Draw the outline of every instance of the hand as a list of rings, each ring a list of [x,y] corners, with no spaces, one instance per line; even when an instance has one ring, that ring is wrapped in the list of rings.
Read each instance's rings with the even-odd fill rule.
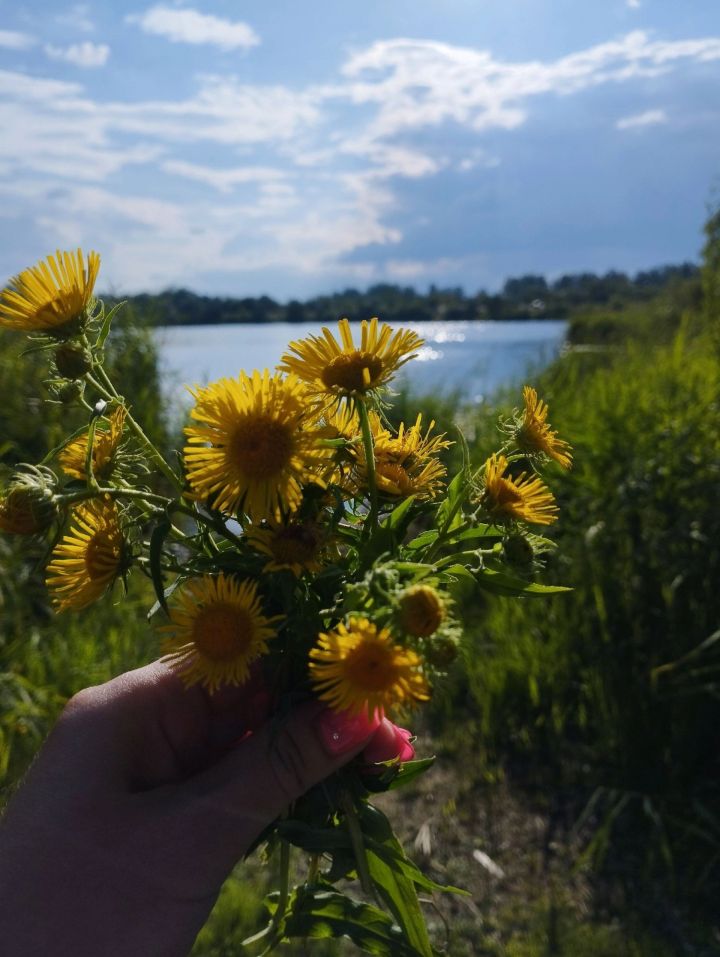
[[[4,957],[185,957],[211,909],[224,879],[262,831],[294,800],[361,751],[377,729],[380,746],[374,749],[373,761],[396,757],[395,734],[388,735],[386,724],[333,714],[316,703],[301,706],[283,723],[267,720],[268,698],[255,683],[210,696],[197,686],[187,690],[165,664],[158,662],[84,691],[70,701],[0,823],[0,930]]]

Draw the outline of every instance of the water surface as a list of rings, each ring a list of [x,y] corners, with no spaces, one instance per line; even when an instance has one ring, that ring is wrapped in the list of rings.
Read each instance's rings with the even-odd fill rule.
[[[395,382],[409,384],[417,394],[432,392],[456,392],[466,400],[481,401],[502,387],[519,383],[529,374],[547,365],[559,352],[564,341],[566,321],[546,320],[434,322],[408,324],[426,341],[417,358],[406,365]],[[206,383],[225,376],[236,376],[240,370],[272,368],[278,363],[289,341],[320,333],[320,327],[313,323],[252,324],[160,327],[157,331],[164,388],[172,403],[187,403],[191,400],[184,386]],[[352,323],[357,342],[359,323]]]

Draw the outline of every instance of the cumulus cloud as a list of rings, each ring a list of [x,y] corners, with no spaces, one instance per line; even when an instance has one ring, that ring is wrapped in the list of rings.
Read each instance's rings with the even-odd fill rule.
[[[458,47],[438,42],[399,39],[377,42],[350,57],[342,69],[348,82],[347,94],[356,104],[375,104],[377,112],[369,127],[373,136],[386,138],[406,131],[432,127],[451,122],[479,131],[490,129],[515,129],[526,120],[531,100],[542,95],[570,95],[606,83],[656,76],[669,70],[682,59],[704,62],[720,59],[720,38],[714,37],[680,41],[654,41],[643,31],[634,31],[621,38],[603,43],[552,61],[507,62],[495,58],[487,51]]]
[[[0,30],[0,48],[19,50],[24,50],[34,45],[36,41],[34,37],[21,32],[6,30]]]
[[[501,130],[512,136],[538,108],[541,98],[575,96],[604,84],[617,85],[720,59],[720,37],[665,42],[639,31],[551,60],[508,61],[483,50],[402,38],[374,43],[351,54],[331,83],[311,87],[253,84],[231,75],[194,75],[190,92],[153,98],[95,97],[83,84],[0,70],[0,128],[13,133],[0,139],[0,189],[2,214],[25,218],[42,230],[49,246],[89,241],[104,252],[104,276],[127,290],[182,282],[201,285],[204,277],[276,269],[294,275],[371,281],[379,276],[422,276],[423,266],[453,273],[457,260],[423,261],[415,249],[404,249],[400,184],[440,174],[473,179],[501,161],[502,136],[489,147],[488,132]],[[667,121],[661,109],[618,119],[618,129],[631,129]],[[387,265],[369,250],[398,247]],[[204,16],[182,8],[152,7],[151,11]],[[149,194],[162,176],[162,202]],[[143,166],[152,175],[133,178],[134,168]],[[180,28],[171,36],[168,27],[162,35],[188,40]],[[24,265],[8,261],[8,274]]]
[[[70,63],[81,68],[96,68],[104,66],[110,55],[110,47],[105,44],[95,44],[88,41],[77,44],[73,44],[63,48],[50,45],[45,46],[45,52],[50,58]]]
[[[216,45],[224,50],[247,49],[260,44],[260,39],[251,26],[241,21],[231,21],[188,8],[179,8],[157,5],[140,14],[127,16],[127,22],[137,24],[144,32],[162,36],[173,42]]]
[[[660,109],[655,109],[619,119],[616,124],[616,128],[619,130],[636,129],[666,123],[668,118],[664,110]]]

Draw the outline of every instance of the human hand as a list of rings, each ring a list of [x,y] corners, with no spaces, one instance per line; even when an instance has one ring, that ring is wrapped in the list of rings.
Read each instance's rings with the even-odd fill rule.
[[[197,686],[187,690],[165,664],[157,662],[81,692],[70,701],[0,823],[0,929],[5,957],[130,957],[185,957],[210,911],[225,878],[264,829],[298,796],[339,768],[373,740],[370,760],[388,760],[399,754],[400,742],[387,724],[337,715],[315,703],[302,705],[283,723],[268,720],[268,697],[256,683],[210,696]]]

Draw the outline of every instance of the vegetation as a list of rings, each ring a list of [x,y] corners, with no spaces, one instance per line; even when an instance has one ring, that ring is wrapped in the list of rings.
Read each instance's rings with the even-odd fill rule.
[[[565,275],[550,283],[543,276],[529,275],[508,280],[499,294],[482,292],[467,296],[461,288],[440,289],[432,285],[425,295],[412,288],[386,284],[374,285],[363,293],[353,288],[331,295],[315,297],[303,303],[295,300],[282,304],[267,296],[237,299],[201,296],[184,289],[169,290],[156,295],[141,294],[129,300],[143,314],[159,325],[283,322],[302,322],[331,325],[340,317],[359,320],[377,316],[394,325],[422,321],[492,320],[538,318],[563,318],[574,316],[579,310],[600,307],[616,316],[636,304],[648,303],[662,292],[699,278],[698,268],[690,263],[639,272],[632,278],[615,270],[601,276],[590,273]]]
[[[537,387],[550,404],[552,424],[575,446],[575,469],[552,476],[561,506],[559,561],[548,565],[545,580],[573,585],[574,592],[539,605],[492,598],[463,608],[474,647],[432,710],[431,731],[446,776],[433,779],[404,810],[412,836],[432,812],[439,847],[431,859],[431,875],[471,887],[475,909],[446,913],[435,922],[439,942],[448,921],[448,954],[607,957],[711,957],[720,947],[717,902],[720,885],[720,773],[717,729],[720,725],[720,523],[716,494],[720,477],[720,338],[717,331],[720,278],[720,220],[716,214],[707,224],[703,271],[667,274],[595,305],[570,297],[573,282],[564,283],[575,348],[545,372]],[[100,606],[89,616],[50,619],[37,569],[41,553],[2,536],[0,546],[0,783],[8,789],[18,779],[67,695],[149,658],[155,645],[140,610],[147,600]],[[46,372],[42,355],[20,358],[17,342],[0,339],[1,432],[4,463],[36,459],[52,442],[63,407],[49,413],[29,404]],[[195,949],[196,957],[231,957],[256,921],[264,889],[260,872],[243,867],[230,879]],[[145,420],[155,412],[156,439],[163,441],[152,350],[143,329],[124,327],[124,388]],[[442,429],[458,419],[468,435],[477,465],[487,456],[498,412],[519,402],[515,391],[492,405],[460,409],[444,397],[430,409]],[[392,287],[381,287],[371,302],[357,293],[322,299],[320,321],[375,312],[396,323],[415,293],[396,289],[397,311],[380,308]],[[226,301],[165,293],[178,309],[174,321],[208,321],[239,321]],[[506,880],[485,878],[467,864],[473,847],[486,850],[508,873]],[[525,280],[507,295],[527,298],[540,287]],[[394,414],[416,407],[410,397],[400,396]],[[225,305],[224,320],[198,300]],[[446,294],[437,291],[422,299],[437,306]],[[446,302],[471,302],[457,291]],[[138,297],[142,309],[155,305]]]

